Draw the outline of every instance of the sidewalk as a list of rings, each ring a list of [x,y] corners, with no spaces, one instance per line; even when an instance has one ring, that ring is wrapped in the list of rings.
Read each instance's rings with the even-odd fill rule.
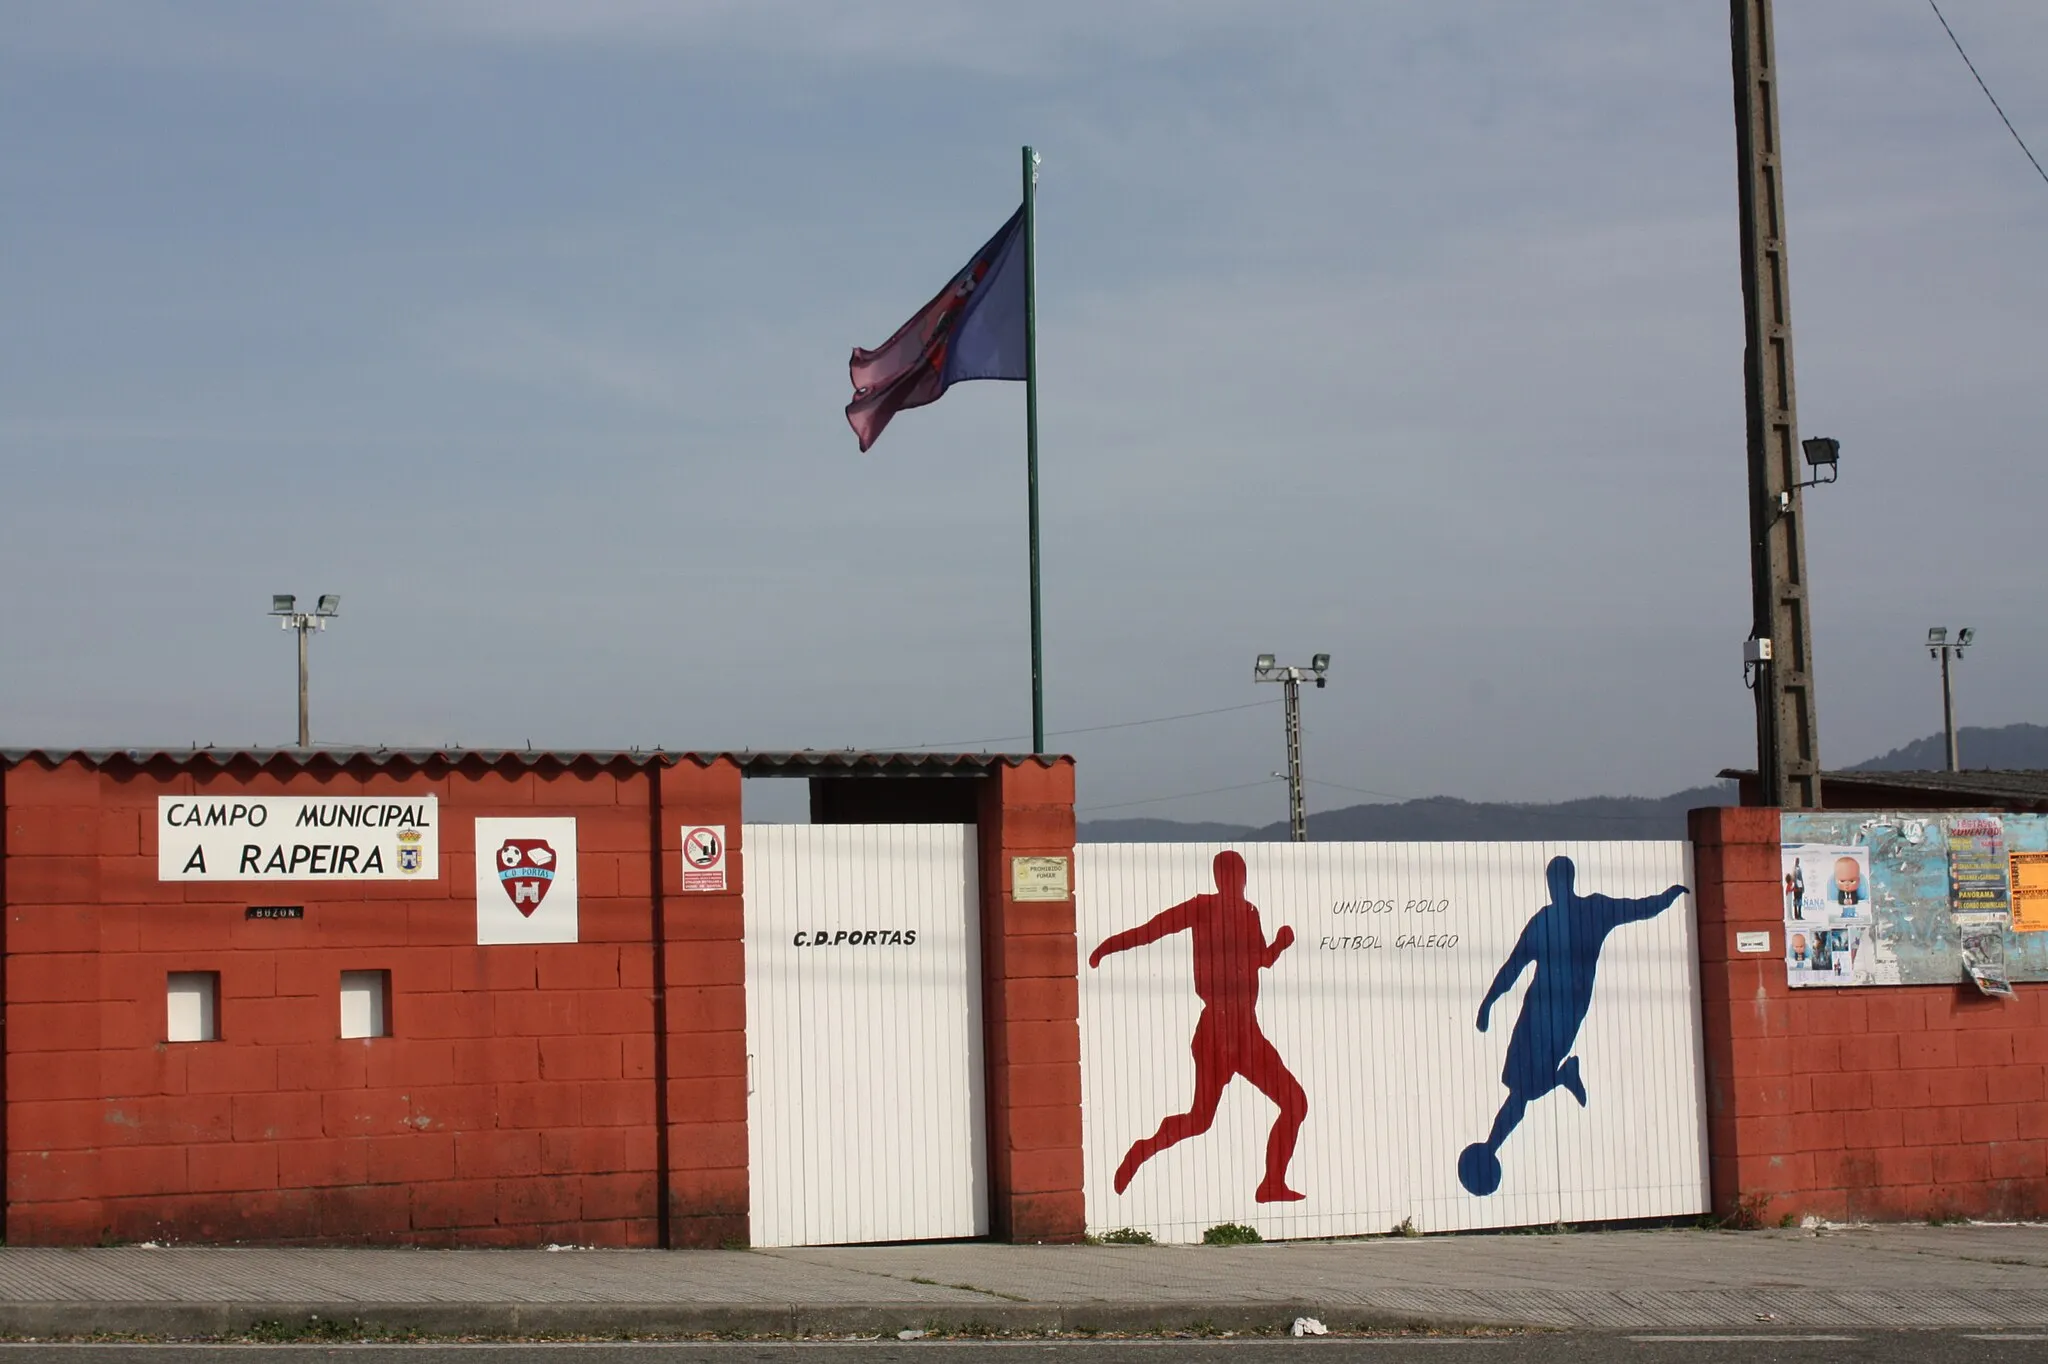
[[[1270,1329],[1307,1314],[1341,1330],[1473,1324],[1595,1329],[1640,1328],[2048,1326],[2048,1226],[1903,1226],[1723,1233],[1692,1230],[1433,1237],[1235,1247],[1067,1247],[960,1244],[735,1252],[529,1251],[208,1248],[0,1249],[0,1335],[115,1333],[202,1335],[241,1332],[257,1321],[351,1320],[436,1334],[621,1333],[812,1335],[978,1327],[1008,1330]]]

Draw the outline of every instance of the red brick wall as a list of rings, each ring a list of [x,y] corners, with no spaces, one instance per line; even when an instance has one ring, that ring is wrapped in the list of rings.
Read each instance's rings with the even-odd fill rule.
[[[0,899],[4,914],[6,1238],[20,1244],[122,1239],[719,1246],[746,1242],[749,1204],[740,775],[731,760],[528,766],[475,760],[383,767],[315,759],[218,767],[205,757],[147,764],[27,761],[0,774]],[[979,788],[992,1201],[997,1235],[1019,1240],[1076,1240],[1083,1232],[1074,905],[1011,900],[1010,857],[1073,854],[1073,764],[1064,760],[994,767]],[[434,795],[439,800],[440,879],[409,882],[159,883],[155,869],[158,796],[197,793]],[[572,815],[578,820],[579,943],[541,946],[476,945],[474,818]],[[176,971],[219,973],[219,1041],[166,1042],[165,976]],[[391,973],[390,1037],[339,1038],[339,976],[349,969]],[[696,823],[726,827],[730,884],[721,894],[681,890],[681,832]],[[305,919],[248,921],[246,907],[303,903]]]
[[[736,894],[682,897],[674,892],[678,818],[739,825],[739,774],[730,764],[530,770],[515,763],[400,770],[324,766],[110,768],[26,762],[5,773],[7,1240],[52,1243],[144,1238],[632,1245],[716,1243],[745,1228],[743,988]],[[441,878],[425,882],[158,883],[155,865],[156,796],[204,791],[256,794],[432,794],[439,798]],[[473,818],[478,816],[573,815],[578,819],[579,943],[480,947],[475,941]],[[186,969],[220,973],[220,1041],[173,1044],[165,1040],[165,974]],[[391,972],[391,1037],[339,1039],[339,973],[357,968]],[[666,931],[667,1035],[657,1034],[655,922]],[[303,902],[304,920],[246,921],[246,905]],[[666,1206],[659,1192],[664,1156],[672,1178]],[[664,1087],[673,1123],[655,1120]]]
[[[665,995],[666,1154],[669,1173],[669,1245],[707,1248],[747,1244],[749,1210],[745,979],[742,898],[744,879],[740,772],[728,761],[705,768],[689,762],[662,772],[657,813],[661,849],[659,882]],[[728,842],[728,888],[725,894],[681,891],[683,830],[697,824],[725,826]]]
[[[1914,1219],[1931,1216],[2038,1217],[2048,1212],[2048,990],[2023,984],[2012,1002],[1986,998],[1971,985],[1790,990],[1783,961],[1783,905],[1777,809],[1732,808],[1693,811],[1714,1206],[1724,1217],[1745,1208],[1768,1220],[1812,1214],[1834,1219]],[[1773,951],[1755,956],[1735,951],[1738,931],[1769,931]]]
[[[1062,856],[1072,860],[1075,839],[1073,763],[1063,759],[993,767],[983,789],[979,823],[984,973],[983,993],[993,1225],[997,1239],[1025,1242],[1080,1240],[1084,1234],[1076,925],[1073,901],[1019,903],[1010,896],[1012,856]]]

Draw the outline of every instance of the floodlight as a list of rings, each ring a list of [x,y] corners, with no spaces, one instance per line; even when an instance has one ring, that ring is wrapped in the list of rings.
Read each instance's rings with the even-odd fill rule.
[[[1960,632],[1957,641],[1958,648],[1970,645],[1973,641],[1974,633],[1973,629],[1969,627],[1963,627]]]
[[[1930,646],[1940,646],[1946,642],[1947,634],[1947,627],[1930,627],[1927,633],[1927,641]]]
[[[1840,443],[1837,439],[1820,437],[1802,440],[1802,446],[1807,463],[1817,469],[1833,469],[1838,465]]]
[[[328,620],[338,616],[340,601],[339,594],[320,594],[313,609],[301,611],[296,607],[296,594],[273,594],[270,614],[279,619],[281,628],[297,632],[298,672],[298,747],[305,750],[311,746],[308,700],[308,642],[311,632],[324,631]]]
[[[1327,653],[1315,653],[1307,669],[1295,664],[1280,665],[1273,653],[1262,653],[1256,656],[1254,682],[1282,684],[1286,723],[1290,819],[1290,841],[1303,842],[1307,837],[1307,817],[1301,777],[1301,734],[1299,700],[1301,684],[1309,680],[1318,689],[1327,687],[1326,673],[1332,657]]]

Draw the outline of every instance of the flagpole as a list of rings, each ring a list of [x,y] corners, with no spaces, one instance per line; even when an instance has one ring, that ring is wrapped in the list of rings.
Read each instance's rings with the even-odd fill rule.
[[[1025,342],[1030,611],[1032,719],[1033,753],[1042,754],[1046,750],[1044,729],[1038,481],[1037,362],[1035,300],[1035,183],[1036,157],[1031,146],[1022,147],[1025,320]]]

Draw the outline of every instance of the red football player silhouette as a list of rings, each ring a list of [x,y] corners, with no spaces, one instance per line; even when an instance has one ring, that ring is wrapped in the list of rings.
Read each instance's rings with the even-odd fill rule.
[[[1260,971],[1271,966],[1295,939],[1291,928],[1283,925],[1268,944],[1255,906],[1244,897],[1247,867],[1240,853],[1224,850],[1213,861],[1217,893],[1199,895],[1166,910],[1140,926],[1108,937],[1090,956],[1091,969],[1105,957],[1183,931],[1191,932],[1195,988],[1204,1005],[1190,1046],[1195,1064],[1195,1097],[1188,1112],[1167,1116],[1153,1135],[1133,1143],[1116,1172],[1114,1190],[1124,1193],[1140,1166],[1160,1152],[1210,1129],[1229,1079],[1241,1075],[1273,1101],[1280,1110],[1268,1139],[1265,1174],[1255,1193],[1259,1202],[1298,1201],[1305,1196],[1289,1187],[1285,1176],[1308,1105],[1304,1090],[1260,1028],[1256,1016]]]

